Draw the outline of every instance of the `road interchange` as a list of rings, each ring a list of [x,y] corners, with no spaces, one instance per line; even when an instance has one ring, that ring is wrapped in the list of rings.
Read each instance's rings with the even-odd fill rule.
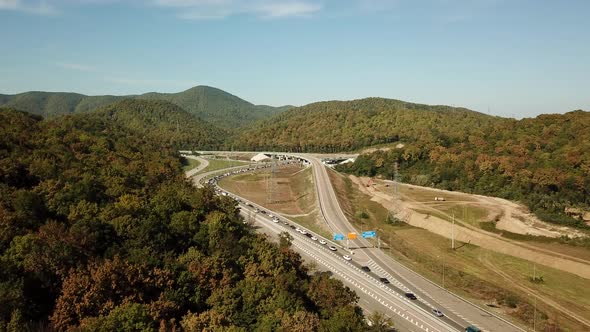
[[[385,313],[409,331],[463,331],[467,325],[476,325],[484,331],[522,331],[524,330],[503,319],[449,292],[417,274],[393,259],[364,239],[350,240],[355,254],[352,263],[342,259],[342,253],[347,253],[342,246],[337,255],[301,234],[295,233],[294,249],[304,256],[317,262],[357,292],[369,311],[379,310]],[[321,214],[330,230],[344,234],[357,231],[348,221],[339,204],[325,167],[317,157],[307,154],[289,154],[309,161],[313,169]],[[218,174],[230,175],[234,171],[246,171],[250,167],[246,165],[199,174],[192,179],[198,184]],[[269,231],[276,233],[282,227],[270,221],[264,221],[264,216],[256,215],[256,222]],[[249,209],[263,210],[264,208],[233,194],[229,194],[239,201],[244,213]],[[410,301],[402,295],[410,290],[417,295],[419,301]],[[444,317],[435,317],[431,311],[434,307],[446,313]],[[385,285],[379,280],[380,276],[386,278],[393,284]],[[362,271],[359,266],[370,266],[371,272]],[[295,232],[289,227],[283,227],[282,231]],[[289,225],[297,225],[289,220]],[[316,234],[315,238],[322,238]]]

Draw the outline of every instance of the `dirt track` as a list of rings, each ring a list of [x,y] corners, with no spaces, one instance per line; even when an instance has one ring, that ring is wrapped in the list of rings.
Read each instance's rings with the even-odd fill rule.
[[[463,223],[462,225],[456,224],[454,229],[455,239],[462,242],[468,242],[481,247],[501,253],[524,259],[590,279],[590,261],[544,249],[501,237],[501,236]],[[394,212],[398,217],[413,226],[422,228],[439,235],[450,238],[452,233],[452,223],[433,215],[416,212],[414,209],[427,210],[429,205],[414,201],[403,201],[407,198],[396,199],[390,194],[381,191],[372,186],[366,187],[367,179],[351,177],[361,191],[371,196],[373,201],[380,203],[389,210]],[[468,196],[467,199],[472,200],[474,195],[462,194]],[[509,209],[516,209],[511,205],[507,205]],[[441,210],[435,210],[440,214]]]

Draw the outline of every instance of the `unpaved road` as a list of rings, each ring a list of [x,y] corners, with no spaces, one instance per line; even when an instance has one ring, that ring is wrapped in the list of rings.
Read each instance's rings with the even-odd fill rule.
[[[504,238],[499,235],[465,224],[455,224],[454,230],[455,239],[462,242],[469,243],[504,254],[524,259],[590,279],[590,261],[540,248],[516,241]],[[416,201],[404,202],[404,200],[395,199],[391,194],[382,192],[371,186],[367,187],[361,179],[355,177],[351,177],[361,191],[371,196],[372,200],[379,203],[389,210],[394,212],[410,225],[422,228],[439,235],[450,238],[453,231],[451,223],[435,216],[414,211],[418,206],[420,210],[427,210],[429,206]],[[438,213],[445,213],[432,209]]]

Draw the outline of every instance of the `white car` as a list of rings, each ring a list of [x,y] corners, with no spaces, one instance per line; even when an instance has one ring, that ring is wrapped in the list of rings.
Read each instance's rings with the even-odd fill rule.
[[[301,233],[301,229],[297,227],[296,226],[295,231],[296,231]]]
[[[300,232],[300,233],[304,235],[308,233],[306,231],[301,229]]]
[[[271,220],[275,223],[279,223],[279,220],[275,218],[274,218]]]
[[[348,255],[344,255],[342,256],[345,260],[349,261],[353,259]]]
[[[312,235],[311,240],[315,241],[319,240],[314,236],[313,237]]]
[[[434,314],[438,317],[443,317],[444,315],[440,310],[436,309],[432,309],[433,314]]]
[[[337,248],[335,246],[331,246],[328,248],[332,251],[337,251]]]
[[[327,242],[325,240],[321,239],[320,238],[319,243],[323,245],[327,244]]]

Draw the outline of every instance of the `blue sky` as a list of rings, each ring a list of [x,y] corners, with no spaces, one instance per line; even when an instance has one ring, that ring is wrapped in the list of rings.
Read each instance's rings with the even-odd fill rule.
[[[134,94],[152,91],[178,92],[196,85],[215,86],[257,104],[281,105],[286,104],[300,105],[322,100],[344,100],[375,96],[425,103],[461,106],[501,116],[530,117],[542,113],[562,113],[576,109],[590,109],[590,0],[221,0],[0,0],[0,93],[10,94],[33,90],[77,92],[87,94]]]

